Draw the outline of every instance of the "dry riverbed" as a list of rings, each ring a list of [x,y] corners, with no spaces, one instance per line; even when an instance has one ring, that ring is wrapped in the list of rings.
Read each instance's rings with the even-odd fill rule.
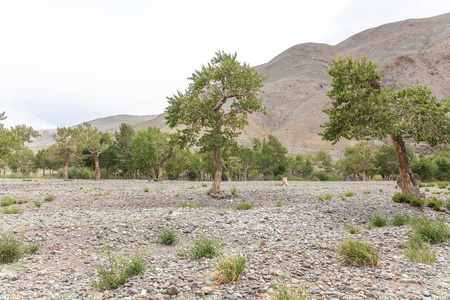
[[[368,222],[375,213],[391,217],[401,214],[419,215],[421,210],[393,202],[391,198],[396,191],[394,182],[292,182],[285,188],[277,182],[224,182],[221,189],[229,192],[234,185],[239,196],[226,200],[213,200],[204,195],[211,183],[195,182],[155,182],[132,180],[81,181],[39,180],[28,181],[3,179],[0,183],[0,197],[8,195],[18,200],[27,199],[29,203],[21,204],[23,214],[0,214],[0,232],[21,234],[27,243],[35,242],[42,245],[37,254],[25,254],[17,263],[0,265],[0,299],[198,299],[264,299],[277,282],[284,281],[293,286],[306,286],[314,299],[450,299],[450,242],[431,246],[436,252],[436,261],[430,265],[410,262],[403,254],[403,246],[411,230],[408,226],[367,229]],[[225,252],[237,251],[247,256],[247,265],[240,282],[226,285],[215,285],[212,276],[217,259],[194,261],[186,260],[178,251],[187,248],[199,234],[220,238],[225,244]],[[95,266],[106,262],[104,242],[119,252],[134,253],[145,249],[148,266],[145,274],[134,277],[119,289],[100,293],[92,289],[89,284],[96,278]],[[336,245],[348,237],[372,243],[381,255],[380,265],[376,267],[356,267],[343,263],[334,250]],[[163,246],[157,242],[158,233],[167,226],[171,226],[179,232],[180,240],[176,246]],[[233,206],[241,201],[253,203],[253,209],[246,211],[236,211]],[[344,228],[349,223],[361,227],[360,233],[352,235]],[[176,208],[180,201],[200,205],[204,208]],[[440,213],[424,207],[423,212],[430,219],[439,217]],[[318,196],[332,195],[332,200],[318,201]],[[54,195],[54,201],[43,201],[47,195]],[[439,198],[450,199],[450,194],[438,194]],[[42,207],[35,207],[34,201],[42,201]],[[342,198],[349,191],[356,195]],[[450,214],[444,215],[448,224]],[[431,188],[430,193],[439,188]]]

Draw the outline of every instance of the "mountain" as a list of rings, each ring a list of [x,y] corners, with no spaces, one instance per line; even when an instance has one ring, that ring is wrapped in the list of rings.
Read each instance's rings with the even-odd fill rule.
[[[439,98],[450,98],[450,13],[434,17],[422,19],[413,19],[387,24],[358,33],[336,45],[306,43],[293,46],[266,63],[255,67],[259,72],[269,75],[261,92],[264,102],[271,116],[267,117],[257,113],[249,116],[249,125],[237,140],[244,145],[250,145],[253,138],[262,138],[270,134],[276,135],[290,153],[313,153],[320,149],[339,155],[348,145],[353,145],[355,141],[341,141],[335,145],[322,140],[318,133],[323,130],[319,126],[329,119],[322,109],[330,106],[331,100],[325,95],[330,88],[331,77],[325,72],[332,62],[332,58],[340,53],[343,57],[349,55],[355,58],[365,55],[380,65],[380,71],[386,73],[381,85],[388,87],[393,85],[397,88],[402,88],[407,85],[427,84]],[[135,129],[144,129],[150,126],[157,126],[164,131],[168,131],[163,114],[134,124]],[[379,144],[383,142],[376,141],[372,143]],[[106,120],[102,123],[106,126]]]

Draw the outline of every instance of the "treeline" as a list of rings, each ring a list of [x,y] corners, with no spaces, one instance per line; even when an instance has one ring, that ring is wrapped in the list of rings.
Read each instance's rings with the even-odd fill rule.
[[[14,172],[19,172],[24,175],[35,174],[39,168],[49,176],[57,176],[63,179],[65,166],[68,178],[91,179],[96,178],[95,169],[96,159],[101,173],[101,178],[123,178],[127,179],[138,178],[157,179],[159,175],[171,180],[212,180],[215,172],[214,157],[212,151],[201,152],[195,149],[176,147],[171,143],[173,134],[161,132],[158,128],[150,127],[146,130],[135,131],[129,124],[122,124],[117,132],[113,134],[99,132],[86,123],[72,129],[60,128],[54,138],[57,143],[46,149],[40,150],[35,154],[23,144],[38,134],[27,127],[19,127],[23,130],[9,130],[9,139],[15,141],[15,147],[3,152],[0,168],[4,171],[8,168]],[[393,180],[399,174],[396,153],[393,146],[372,147],[366,142],[360,142],[354,147],[345,148],[344,157],[334,162],[331,156],[324,151],[318,151],[315,155],[309,154],[288,155],[287,150],[275,136],[270,135],[264,140],[254,139],[251,148],[235,144],[222,152],[223,172],[223,180],[243,181],[252,180],[281,180],[285,175],[290,180],[332,181],[339,180],[362,180],[378,178]],[[439,180],[450,180],[450,153],[442,152],[426,157],[421,155],[417,158],[409,152],[412,171],[419,174],[424,181]]]

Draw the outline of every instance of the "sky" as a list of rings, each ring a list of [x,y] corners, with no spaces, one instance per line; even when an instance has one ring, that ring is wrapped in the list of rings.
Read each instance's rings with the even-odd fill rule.
[[[7,126],[23,124],[39,129],[55,128],[59,126],[70,126],[98,118],[119,114],[143,115],[163,113],[167,103],[166,97],[185,90],[189,83],[188,78],[195,70],[208,63],[217,51],[221,50],[238,54],[238,60],[254,66],[265,63],[290,47],[305,42],[325,43],[334,45],[361,31],[388,23],[413,18],[430,17],[450,12],[450,0],[379,0],[375,1],[359,0],[279,0],[275,1],[255,0],[146,0],[0,0],[0,112],[5,111],[8,118],[2,122]]]

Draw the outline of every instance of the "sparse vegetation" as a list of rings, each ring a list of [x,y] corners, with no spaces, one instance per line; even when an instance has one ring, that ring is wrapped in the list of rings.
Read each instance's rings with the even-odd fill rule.
[[[178,208],[201,208],[202,206],[200,205],[192,204],[188,202],[179,202],[177,205]]]
[[[297,288],[289,286],[288,284],[284,282],[280,282],[273,290],[269,295],[269,299],[272,300],[307,300],[309,299],[307,291],[307,289],[303,287],[304,288]]]
[[[388,222],[388,220],[386,216],[382,216],[378,214],[376,214],[372,217],[371,222],[371,224],[375,227],[383,227],[387,226]]]
[[[368,191],[364,191],[363,194],[370,194],[372,192]]]
[[[345,227],[347,231],[351,234],[355,234],[359,232],[361,230],[358,227],[352,224],[346,224]]]
[[[444,204],[442,200],[438,199],[435,196],[427,201],[427,206],[434,209],[434,210],[439,211],[440,211],[441,206]]]
[[[362,242],[353,240],[347,240],[342,242],[338,245],[337,250],[340,256],[344,261],[353,265],[366,266],[370,265],[377,266],[379,263],[379,255],[372,245],[366,242]]]
[[[37,253],[41,246],[39,246],[41,245],[37,243],[34,243],[26,245],[25,250],[25,252],[33,254]]]
[[[275,206],[276,207],[282,207],[283,205],[284,204],[280,201],[278,201]]]
[[[5,206],[9,206],[13,204],[15,204],[18,202],[15,199],[9,196],[5,196],[0,199],[0,206],[7,207]]]
[[[148,187],[144,187],[143,191],[145,192],[149,192],[149,188]]]
[[[355,195],[355,193],[351,192],[347,192],[345,195],[345,197],[350,197]]]
[[[238,254],[234,254],[222,256],[218,260],[214,274],[215,284],[227,284],[234,281],[239,281],[240,278],[244,270],[246,263],[246,257],[239,253]]]
[[[252,204],[247,202],[241,202],[237,204],[236,203],[235,208],[237,210],[248,210],[252,208]]]
[[[19,260],[22,256],[22,252],[21,248],[22,244],[20,240],[13,235],[11,234],[0,234],[0,264],[17,262],[15,261]]]
[[[324,202],[326,200],[330,200],[332,199],[332,195],[328,194],[327,195],[321,196],[318,197],[318,200],[322,202]]]
[[[177,243],[178,239],[177,233],[175,229],[171,228],[165,228],[159,233],[158,238],[158,242],[164,245],[174,245]]]
[[[48,195],[45,197],[45,201],[53,201],[54,200],[54,196],[52,195]]]
[[[450,227],[445,223],[443,218],[441,219],[437,219],[433,221],[428,220],[425,216],[421,216],[413,219],[411,225],[415,233],[419,235],[422,239],[422,240],[431,244],[438,244],[447,241],[450,237]]]
[[[39,208],[40,206],[41,208],[42,203],[39,201],[35,201],[33,202],[35,206]]]
[[[7,208],[3,209],[3,214],[22,214],[24,210],[19,207],[10,207],[12,208]]]
[[[210,238],[200,233],[194,240],[194,245],[191,247],[189,247],[185,250],[179,251],[187,258],[193,260],[198,260],[204,257],[209,259],[214,257],[222,253],[223,244],[219,239],[215,238]]]
[[[406,214],[402,214],[404,215],[395,215],[392,220],[391,224],[394,226],[402,226],[406,225],[410,223],[410,217]]]
[[[406,242],[405,249],[404,253],[411,261],[420,263],[424,263],[429,264],[435,262],[435,252],[430,250],[430,247],[424,243],[421,236],[417,234],[413,234],[411,238]]]
[[[232,188],[230,190],[231,195],[235,197],[238,197],[238,191],[236,187],[234,186],[232,186]]]

